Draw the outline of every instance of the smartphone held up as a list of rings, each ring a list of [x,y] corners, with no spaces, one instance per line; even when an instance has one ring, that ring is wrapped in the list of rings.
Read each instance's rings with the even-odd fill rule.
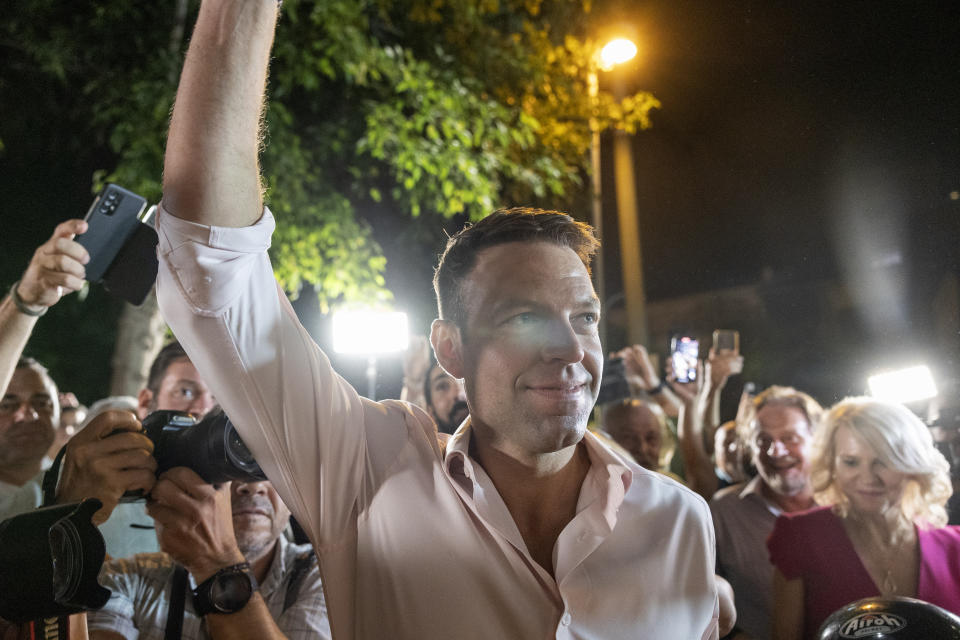
[[[683,384],[691,383],[697,379],[697,368],[699,353],[699,340],[690,336],[679,336],[672,337],[670,363],[676,382]]]
[[[86,266],[87,280],[92,283],[102,283],[105,289],[114,295],[137,305],[142,304],[156,280],[158,269],[156,250],[158,240],[156,232],[148,222],[153,209],[146,210],[146,200],[139,195],[113,184],[108,184],[94,200],[85,218],[88,224],[88,231],[76,237],[76,241],[87,249],[91,261]]]

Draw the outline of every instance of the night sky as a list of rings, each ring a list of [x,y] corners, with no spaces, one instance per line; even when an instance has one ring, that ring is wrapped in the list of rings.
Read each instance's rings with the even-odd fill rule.
[[[958,201],[950,201],[950,192],[960,190],[960,84],[957,50],[960,42],[960,16],[950,3],[855,2],[694,2],[678,1],[637,5],[642,37],[648,38],[639,69],[642,84],[663,102],[652,129],[637,136],[636,153],[649,293],[654,298],[759,280],[763,268],[798,279],[842,275],[853,242],[871,241],[864,254],[876,260],[899,253],[903,259],[926,260],[933,255],[956,266]]]

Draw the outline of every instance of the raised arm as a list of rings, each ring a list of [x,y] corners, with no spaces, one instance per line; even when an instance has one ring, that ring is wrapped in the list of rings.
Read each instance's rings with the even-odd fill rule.
[[[411,339],[410,344],[404,356],[403,367],[404,376],[400,399],[415,404],[423,409],[428,410],[424,390],[424,385],[431,369],[433,355],[428,339],[423,336],[416,336]]]
[[[84,266],[89,260],[86,250],[73,240],[75,234],[85,231],[88,223],[75,219],[64,222],[57,226],[51,238],[36,250],[22,277],[0,302],[0,396],[7,387],[39,316],[59,301],[62,296],[82,287],[85,274]]]
[[[269,58],[277,15],[277,3],[273,0],[203,0],[181,77],[167,143],[164,170],[164,204],[167,211],[182,219],[203,224],[232,227],[249,226],[261,216],[262,204],[258,159],[261,117]]]
[[[720,416],[720,404],[722,391],[730,377],[741,373],[743,368],[743,355],[727,349],[716,350],[711,348],[705,366],[705,380],[703,414],[703,442],[708,455],[712,455],[716,430],[722,422]]]
[[[698,375],[696,381],[686,384],[677,383],[671,371],[668,376],[677,396],[682,400],[678,425],[678,445],[683,458],[685,477],[688,486],[707,500],[716,492],[718,485],[713,463],[703,446],[703,408],[704,404],[703,369],[702,364],[698,364]]]
[[[368,506],[411,432],[424,434],[422,442],[440,455],[428,416],[399,403],[381,405],[362,398],[332,368],[277,285],[267,252],[275,225],[272,214],[261,203],[257,162],[261,110],[277,9],[275,0],[203,0],[182,75],[168,141],[163,202],[157,217],[159,271],[156,291],[162,314],[268,477],[318,548],[338,542],[353,532],[356,517]]]
[[[639,395],[643,392],[652,398],[664,411],[667,415],[673,418],[678,418],[681,402],[667,385],[663,384],[659,377],[647,351],[641,344],[624,348],[614,355],[623,359],[626,378],[631,390],[631,395]]]

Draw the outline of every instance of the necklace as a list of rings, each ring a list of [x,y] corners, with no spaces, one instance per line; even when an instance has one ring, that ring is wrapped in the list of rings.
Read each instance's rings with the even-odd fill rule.
[[[893,554],[889,558],[886,564],[884,577],[880,586],[881,595],[887,596],[896,594],[898,590],[898,586],[893,577],[893,567],[895,560],[899,557],[905,543],[907,536],[903,536],[898,544],[897,544]]]
[[[907,542],[914,538],[911,532],[904,531],[894,535],[891,541],[886,540],[880,532],[870,527],[865,526],[864,520],[854,515],[850,520],[848,531],[852,539],[857,539],[862,549],[861,560],[868,560],[881,573],[882,577],[878,586],[882,596],[896,595],[900,589],[894,577],[894,571],[897,561],[902,559],[902,552]]]

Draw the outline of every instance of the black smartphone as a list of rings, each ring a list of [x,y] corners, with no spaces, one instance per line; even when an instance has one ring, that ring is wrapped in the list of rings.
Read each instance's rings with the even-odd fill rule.
[[[90,256],[90,261],[86,266],[86,279],[91,282],[100,282],[115,259],[129,239],[137,230],[140,223],[139,219],[147,204],[145,198],[114,184],[108,184],[93,201],[84,219],[88,222],[88,230],[76,238],[77,242],[86,248]]]
[[[676,381],[685,384],[696,380],[697,374],[697,365],[699,354],[699,341],[691,336],[675,336],[671,341],[671,353],[670,362]]]

